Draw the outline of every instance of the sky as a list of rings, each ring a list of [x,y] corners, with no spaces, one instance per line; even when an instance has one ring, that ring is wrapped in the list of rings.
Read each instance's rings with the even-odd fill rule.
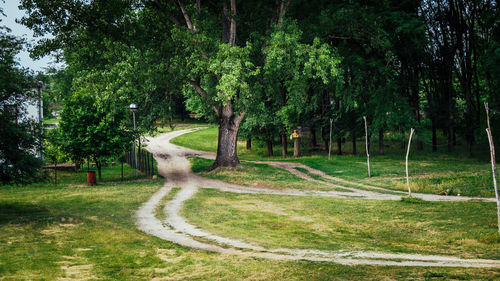
[[[11,34],[20,37],[24,38],[28,42],[34,44],[38,38],[34,38],[31,30],[24,26],[20,24],[16,23],[16,19],[19,19],[24,16],[25,12],[18,9],[19,4],[20,0],[0,0],[0,5],[3,9],[6,16],[7,17],[0,15],[1,20],[0,25],[6,26],[11,29]],[[46,56],[38,60],[34,60],[29,57],[29,53],[26,47],[16,56],[21,66],[28,68],[36,72],[43,71],[50,66],[61,67],[61,64],[55,64],[55,59],[51,56]]]

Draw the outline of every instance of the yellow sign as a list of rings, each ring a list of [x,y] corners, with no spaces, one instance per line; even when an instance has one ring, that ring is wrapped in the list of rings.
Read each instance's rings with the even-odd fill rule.
[[[297,130],[293,130],[292,135],[293,138],[299,138],[299,133],[298,135]]]

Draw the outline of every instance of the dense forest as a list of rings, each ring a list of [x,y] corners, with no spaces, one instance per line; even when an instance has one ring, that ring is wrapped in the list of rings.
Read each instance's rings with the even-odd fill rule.
[[[250,142],[257,139],[267,144],[269,154],[273,154],[273,145],[281,145],[285,157],[291,129],[297,126],[309,128],[312,146],[320,148],[328,146],[330,119],[334,125],[333,136],[337,143],[336,153],[342,153],[342,144],[351,140],[356,154],[356,140],[364,137],[363,115],[368,123],[368,139],[378,139],[378,153],[384,154],[384,137],[404,141],[411,127],[416,129],[418,150],[427,142],[435,152],[442,144],[451,152],[457,144],[463,143],[471,155],[479,145],[486,146],[484,102],[488,102],[491,110],[492,131],[496,137],[500,136],[500,96],[497,91],[500,87],[500,32],[497,2],[486,0],[320,1],[289,0],[255,1],[215,1],[109,0],[105,1],[61,0],[21,0],[21,6],[28,14],[21,22],[40,35],[51,33],[53,37],[42,41],[32,49],[33,56],[43,56],[53,52],[67,66],[50,75],[52,96],[60,103],[84,97],[95,99],[104,119],[118,121],[125,128],[132,128],[131,119],[127,117],[128,103],[138,103],[139,128],[144,131],[153,128],[159,119],[167,123],[190,112],[219,124],[219,143],[217,157],[213,167],[239,165],[236,146],[238,136]]]

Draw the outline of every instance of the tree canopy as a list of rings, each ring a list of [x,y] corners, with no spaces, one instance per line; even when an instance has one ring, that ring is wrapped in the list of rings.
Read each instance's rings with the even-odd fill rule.
[[[217,157],[213,167],[239,165],[236,144],[240,123],[246,136],[257,136],[272,146],[274,139],[280,138],[286,155],[286,141],[289,130],[298,125],[310,127],[316,146],[316,130],[326,140],[330,117],[334,120],[335,130],[334,135],[340,145],[347,136],[355,141],[363,116],[367,116],[371,135],[377,134],[379,142],[379,153],[384,154],[384,136],[387,131],[402,139],[410,126],[427,132],[418,134],[419,150],[423,141],[432,141],[433,149],[437,149],[437,136],[440,129],[448,139],[448,149],[452,151],[458,137],[463,137],[470,151],[475,143],[484,141],[484,116],[481,112],[482,101],[488,101],[494,112],[500,105],[494,89],[498,86],[499,36],[497,2],[484,0],[356,1],[339,0],[325,1],[283,0],[279,1],[184,1],[130,0],[94,1],[68,0],[22,0],[20,6],[28,12],[22,22],[39,34],[52,33],[54,37],[41,42],[32,50],[35,57],[55,51],[67,64],[65,80],[76,89],[86,83],[96,83],[102,86],[94,95],[110,100],[110,110],[121,108],[132,102],[139,104],[140,128],[149,130],[157,120],[167,120],[173,108],[183,107],[219,124],[219,137]],[[130,128],[130,119],[123,118],[122,125]]]

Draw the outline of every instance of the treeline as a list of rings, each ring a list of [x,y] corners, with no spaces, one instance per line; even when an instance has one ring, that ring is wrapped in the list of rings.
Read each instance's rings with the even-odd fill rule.
[[[4,27],[2,22],[3,10],[0,6],[0,180],[0,184],[13,183],[20,184],[40,178],[38,171],[42,164],[40,157],[42,144],[40,140],[42,127],[37,121],[30,119],[27,110],[28,105],[35,103],[38,99],[40,84],[39,77],[36,77],[26,69],[22,68],[15,56],[21,51],[25,42],[12,34],[10,29]]]
[[[51,32],[55,38],[39,43],[32,54],[43,55],[57,50],[67,66],[61,79],[55,82],[63,95],[71,95],[84,89],[105,105],[107,115],[126,110],[127,104],[133,102],[139,104],[140,128],[148,130],[157,119],[168,119],[174,109],[184,102],[189,110],[219,124],[219,147],[214,167],[239,165],[236,150],[236,140],[241,127],[240,136],[257,138],[267,142],[268,146],[280,139],[285,154],[291,128],[298,126],[308,127],[325,142],[329,137],[330,118],[335,126],[334,137],[340,144],[345,137],[354,140],[364,134],[363,115],[368,119],[369,138],[378,137],[380,153],[384,153],[384,137],[388,132],[402,140],[411,127],[416,128],[419,137],[417,148],[422,149],[422,141],[428,141],[437,149],[439,134],[445,136],[449,152],[462,140],[467,144],[468,152],[472,152],[475,144],[486,141],[483,102],[489,102],[492,113],[493,133],[499,137],[498,114],[500,103],[496,90],[499,86],[500,46],[499,18],[496,1],[474,0],[457,0],[307,1],[303,0],[259,1],[199,1],[113,0],[109,1],[25,0],[21,4],[28,14],[21,22],[39,33]],[[126,118],[121,125],[130,128],[131,120]]]
[[[497,3],[493,1],[436,1],[426,0],[422,1],[328,1],[318,6],[318,2],[302,3],[287,15],[295,19],[310,41],[315,35],[337,49],[342,60],[338,70],[342,73],[332,86],[308,80],[306,103],[294,103],[298,107],[304,107],[302,115],[295,123],[288,124],[280,119],[278,126],[271,128],[260,123],[267,118],[263,110],[255,117],[258,121],[248,125],[248,136],[259,136],[271,146],[271,141],[277,139],[280,131],[284,148],[291,124],[308,126],[312,132],[312,144],[317,146],[316,133],[321,136],[326,148],[329,135],[329,118],[334,120],[334,138],[338,144],[337,152],[341,152],[342,139],[347,136],[355,142],[356,138],[365,134],[361,116],[366,116],[371,129],[369,134],[377,136],[379,153],[384,154],[384,133],[389,132],[402,139],[412,126],[419,132],[418,150],[423,148],[423,142],[429,142],[434,152],[443,141],[438,141],[439,130],[446,137],[447,151],[452,151],[457,142],[457,137],[466,143],[468,152],[472,153],[474,144],[480,142],[486,145],[484,102],[489,102],[498,113],[499,95],[495,90],[499,85],[500,48]],[[495,128],[500,128],[496,121]],[[278,111],[270,111],[271,115]]]

